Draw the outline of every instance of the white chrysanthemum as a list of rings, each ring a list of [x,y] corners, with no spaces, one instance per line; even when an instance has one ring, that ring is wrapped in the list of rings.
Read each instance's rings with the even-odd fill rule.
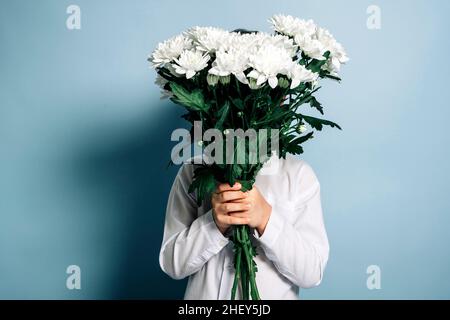
[[[286,49],[290,54],[292,58],[296,55],[298,46],[295,44],[293,40],[286,36],[280,35],[272,35],[265,33],[258,33],[255,37],[255,39],[254,44],[258,47],[260,47],[269,44],[279,48]]]
[[[341,44],[337,42],[333,36],[328,30],[321,28],[317,30],[316,36],[318,40],[322,45],[325,51],[330,51],[330,58],[324,66],[324,68],[332,74],[336,75],[340,68],[341,64],[345,63],[349,60],[344,48]]]
[[[187,30],[186,35],[191,39],[198,50],[206,52],[214,52],[220,50],[220,49],[227,50],[229,47],[232,37],[228,31],[219,28],[211,27],[198,27],[198,26]]]
[[[249,52],[254,51],[256,50],[258,45],[259,45],[260,41],[259,39],[260,37],[259,33],[248,33],[244,34],[234,33],[230,33],[229,44],[228,46],[230,50],[245,51]]]
[[[327,59],[323,55],[326,51],[323,43],[317,39],[317,26],[313,20],[303,20],[295,17],[282,15],[274,15],[269,21],[272,23],[274,30],[280,33],[294,38],[295,42],[300,48],[304,54],[311,58],[319,60],[323,60]]]
[[[315,32],[317,27],[313,20],[304,20],[288,15],[275,15],[269,19],[270,24],[271,23],[274,30],[282,34],[294,37],[294,36],[300,34],[303,36],[308,36],[306,35],[312,36]]]
[[[244,51],[235,49],[230,49],[227,53],[223,50],[216,51],[216,58],[212,65],[212,67],[209,71],[209,73],[218,76],[227,76],[231,74],[235,75],[237,79],[243,83],[247,84],[248,82],[244,72],[248,67],[248,53]]]
[[[319,75],[318,74],[307,69],[302,65],[301,65],[296,62],[292,62],[292,64],[288,71],[288,76],[291,80],[291,84],[290,88],[292,89],[296,87],[301,83],[309,82],[313,82],[317,81]]]
[[[294,37],[295,41],[298,45],[304,54],[313,59],[321,60],[325,60],[326,59],[323,55],[326,51],[326,49],[321,41],[318,40],[308,35],[303,35],[299,34]]]
[[[153,67],[157,68],[171,62],[175,59],[179,57],[184,50],[192,48],[192,40],[183,35],[178,35],[158,44],[158,46],[149,58],[149,60],[153,65]]]
[[[275,88],[278,83],[277,74],[287,74],[291,63],[293,62],[289,51],[284,48],[277,47],[272,44],[267,44],[262,46],[253,54],[249,57],[249,65],[254,68],[248,75],[249,78],[256,79],[256,85],[260,85],[267,81],[271,88]]]
[[[274,30],[280,33],[292,36],[295,34],[296,29],[297,25],[296,21],[297,19],[289,15],[288,16],[282,15],[273,15],[269,20],[270,24],[271,23]]]
[[[181,75],[185,75],[187,79],[191,78],[199,71],[200,71],[206,67],[210,58],[209,55],[197,50],[186,50],[181,53],[180,57],[174,60],[176,64],[171,64],[174,68],[175,72]]]

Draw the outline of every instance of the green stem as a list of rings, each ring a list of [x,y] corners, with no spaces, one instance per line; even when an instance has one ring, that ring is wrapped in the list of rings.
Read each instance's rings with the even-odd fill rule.
[[[231,292],[231,300],[235,300],[238,286],[241,282],[242,296],[243,300],[254,300],[260,300],[260,298],[256,283],[255,269],[254,267],[252,245],[250,241],[250,228],[246,225],[241,225],[233,227],[233,240],[235,247],[235,276]]]
[[[233,284],[231,296],[231,300],[235,300],[236,292],[238,284],[240,279],[241,267],[241,248],[239,247],[236,248],[235,259],[235,276]],[[234,231],[236,234],[236,229]]]
[[[251,248],[251,243],[249,239],[249,230],[247,226],[242,227],[242,235],[243,245],[247,266],[247,268],[249,276],[248,280],[250,285],[252,299],[255,300],[260,300],[259,293],[257,289],[256,282],[256,277],[253,266],[253,256],[250,250]]]
[[[239,81],[235,76],[235,81],[236,87],[239,97],[243,96],[241,95],[240,86],[240,85]]]
[[[242,295],[242,299],[245,300],[249,300],[249,296],[248,289],[249,291],[248,280],[249,280],[248,277],[247,269],[245,266],[245,258],[243,261],[244,266],[241,270],[241,279]],[[241,254],[244,254],[242,250]]]

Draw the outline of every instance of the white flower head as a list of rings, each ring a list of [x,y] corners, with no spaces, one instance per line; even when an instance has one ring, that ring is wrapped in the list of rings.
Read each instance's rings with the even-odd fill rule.
[[[298,46],[304,54],[313,59],[322,60],[327,59],[322,55],[327,51],[328,45],[328,39],[322,38],[322,29],[315,24],[313,20],[303,20],[291,16],[279,15],[275,15],[269,20],[272,24],[274,29],[278,32],[293,38]]]
[[[175,63],[172,65],[176,73],[181,75],[185,75],[187,79],[192,78],[197,72],[202,70],[207,67],[210,57],[209,55],[197,50],[186,50],[181,53],[180,58],[174,59]]]
[[[211,27],[198,27],[198,26],[188,30],[185,35],[192,40],[197,50],[205,52],[212,53],[217,51],[221,49],[227,50],[232,40],[230,32],[219,28]]]
[[[326,51],[326,49],[323,44],[323,43],[318,40],[313,38],[308,35],[303,35],[299,34],[294,37],[295,41],[299,46],[304,54],[313,59],[322,60],[323,60],[327,59],[323,56]]]
[[[296,21],[297,19],[289,15],[288,16],[282,15],[273,15],[269,20],[270,24],[271,23],[274,30],[282,34],[287,34],[285,35],[294,36],[297,25]]]
[[[263,46],[267,44],[270,44],[276,47],[286,49],[290,54],[292,58],[296,55],[298,46],[294,43],[293,39],[283,35],[271,35],[264,33],[262,33],[258,36],[257,43],[258,46]]]
[[[275,88],[278,84],[277,74],[287,74],[292,60],[290,52],[284,48],[277,47],[272,44],[265,44],[259,48],[256,52],[249,57],[249,65],[254,68],[248,75],[248,77],[256,79],[256,85],[260,85],[267,81],[271,88]]]
[[[318,40],[322,45],[325,51],[330,51],[330,58],[324,66],[324,68],[330,72],[331,74],[336,75],[340,68],[341,64],[346,63],[349,59],[342,45],[336,41],[332,34],[327,30],[320,27],[317,31],[316,36]]]
[[[293,37],[297,35],[308,36],[312,36],[315,32],[317,27],[313,20],[304,20],[288,15],[275,15],[268,20],[272,25],[273,29],[279,33],[289,36]]]
[[[154,68],[161,67],[171,62],[175,59],[179,57],[184,50],[192,48],[192,40],[183,35],[178,35],[158,44],[158,46],[149,58],[149,60],[152,64]]]
[[[248,82],[244,72],[248,67],[248,63],[249,57],[247,52],[240,50],[235,49],[231,49],[227,52],[223,50],[216,51],[216,58],[212,65],[212,67],[209,71],[209,73],[221,77],[228,76],[231,74],[235,75],[238,80],[243,83],[247,84]]]
[[[317,81],[319,75],[318,74],[307,69],[302,65],[301,65],[296,62],[292,62],[291,66],[288,72],[288,76],[291,80],[291,84],[290,88],[292,89],[297,87],[300,83],[310,82],[314,82]]]
[[[250,52],[250,51],[254,51],[259,43],[260,33],[249,33],[241,34],[235,32],[231,33],[230,32],[229,45],[229,49]]]

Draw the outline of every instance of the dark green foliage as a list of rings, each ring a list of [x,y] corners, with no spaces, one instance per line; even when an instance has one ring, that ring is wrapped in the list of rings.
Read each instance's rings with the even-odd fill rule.
[[[205,103],[203,95],[200,89],[196,89],[191,92],[176,83],[172,82],[174,83],[169,83],[173,94],[172,101],[183,106],[184,106],[193,111],[199,111],[204,112],[208,111],[210,105]]]
[[[197,202],[200,206],[203,200],[205,196],[212,193],[216,187],[216,181],[213,172],[206,167],[202,166],[194,170],[194,178],[189,188],[189,192],[197,191]]]
[[[218,118],[216,123],[214,127],[219,130],[223,131],[224,128],[223,125],[229,113],[230,107],[230,103],[229,101],[225,101],[222,107],[218,110],[217,115]]]
[[[301,115],[300,117],[306,121],[307,123],[311,125],[311,127],[317,130],[321,131],[323,127],[323,125],[331,126],[332,127],[336,127],[341,130],[343,129],[337,124],[333,122],[326,120],[313,117],[309,116]]]

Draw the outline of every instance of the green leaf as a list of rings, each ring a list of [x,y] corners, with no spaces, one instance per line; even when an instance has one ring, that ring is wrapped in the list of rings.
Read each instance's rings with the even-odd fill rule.
[[[238,181],[241,185],[242,186],[241,191],[245,192],[252,189],[252,187],[254,183],[254,181],[250,180],[238,180]]]
[[[326,64],[328,59],[330,55],[330,52],[328,51],[323,54],[323,55],[325,58],[326,59],[322,60],[313,59],[309,65],[308,64],[307,69],[311,70],[313,72],[318,72],[321,70],[322,66]]]
[[[220,108],[217,114],[219,118],[216,123],[214,127],[220,130],[223,131],[223,124],[229,113],[230,106],[230,102],[228,101],[226,101],[224,105]]]
[[[234,174],[234,168],[235,164],[228,164],[226,168],[225,179],[229,184],[231,186],[235,184],[236,178]]]
[[[243,169],[241,165],[237,164],[233,164],[232,167],[232,172],[233,176],[235,179],[236,180],[240,177],[243,171]]]
[[[341,81],[341,78],[339,77],[328,74],[324,75],[325,78],[329,78],[337,81]]]
[[[305,120],[309,125],[315,129],[321,131],[323,127],[323,125],[331,126],[332,127],[336,127],[341,130],[343,129],[337,124],[328,120],[316,118],[314,117],[302,115],[298,115],[301,116],[299,117]]]
[[[313,132],[311,132],[307,134],[296,138],[289,143],[291,144],[300,145],[302,143],[312,138],[313,138]]]
[[[231,101],[235,107],[242,111],[243,109],[244,111],[244,103],[241,99],[237,98],[233,99],[231,99]]]
[[[294,144],[288,144],[286,147],[286,151],[294,155],[303,153],[303,149],[300,145]]]
[[[278,122],[278,121],[282,121],[286,117],[291,116],[295,113],[292,110],[288,109],[287,110],[277,107],[271,112],[266,112],[268,113],[264,116],[262,121],[256,122],[258,126],[259,125],[260,125]]]
[[[303,104],[304,103],[309,103],[312,97],[312,93],[313,94],[318,91],[321,87],[318,87],[311,91],[303,92],[296,97],[293,106],[294,108],[299,106]]]
[[[182,86],[174,82],[171,82],[170,85],[171,90],[174,95],[175,96],[170,99],[176,103],[177,103],[187,107],[189,109],[197,111],[201,111],[205,112],[209,110],[210,105],[206,104],[201,90],[196,89],[190,92]]]
[[[323,113],[324,115],[323,108],[320,102],[319,103],[315,97],[311,96],[309,102],[311,107],[312,107],[318,110],[323,116]]]
[[[215,190],[216,186],[216,181],[213,173],[210,167],[203,166],[195,169],[194,172],[194,177],[192,182],[189,188],[189,192],[197,191],[197,204],[200,206],[203,200]]]

